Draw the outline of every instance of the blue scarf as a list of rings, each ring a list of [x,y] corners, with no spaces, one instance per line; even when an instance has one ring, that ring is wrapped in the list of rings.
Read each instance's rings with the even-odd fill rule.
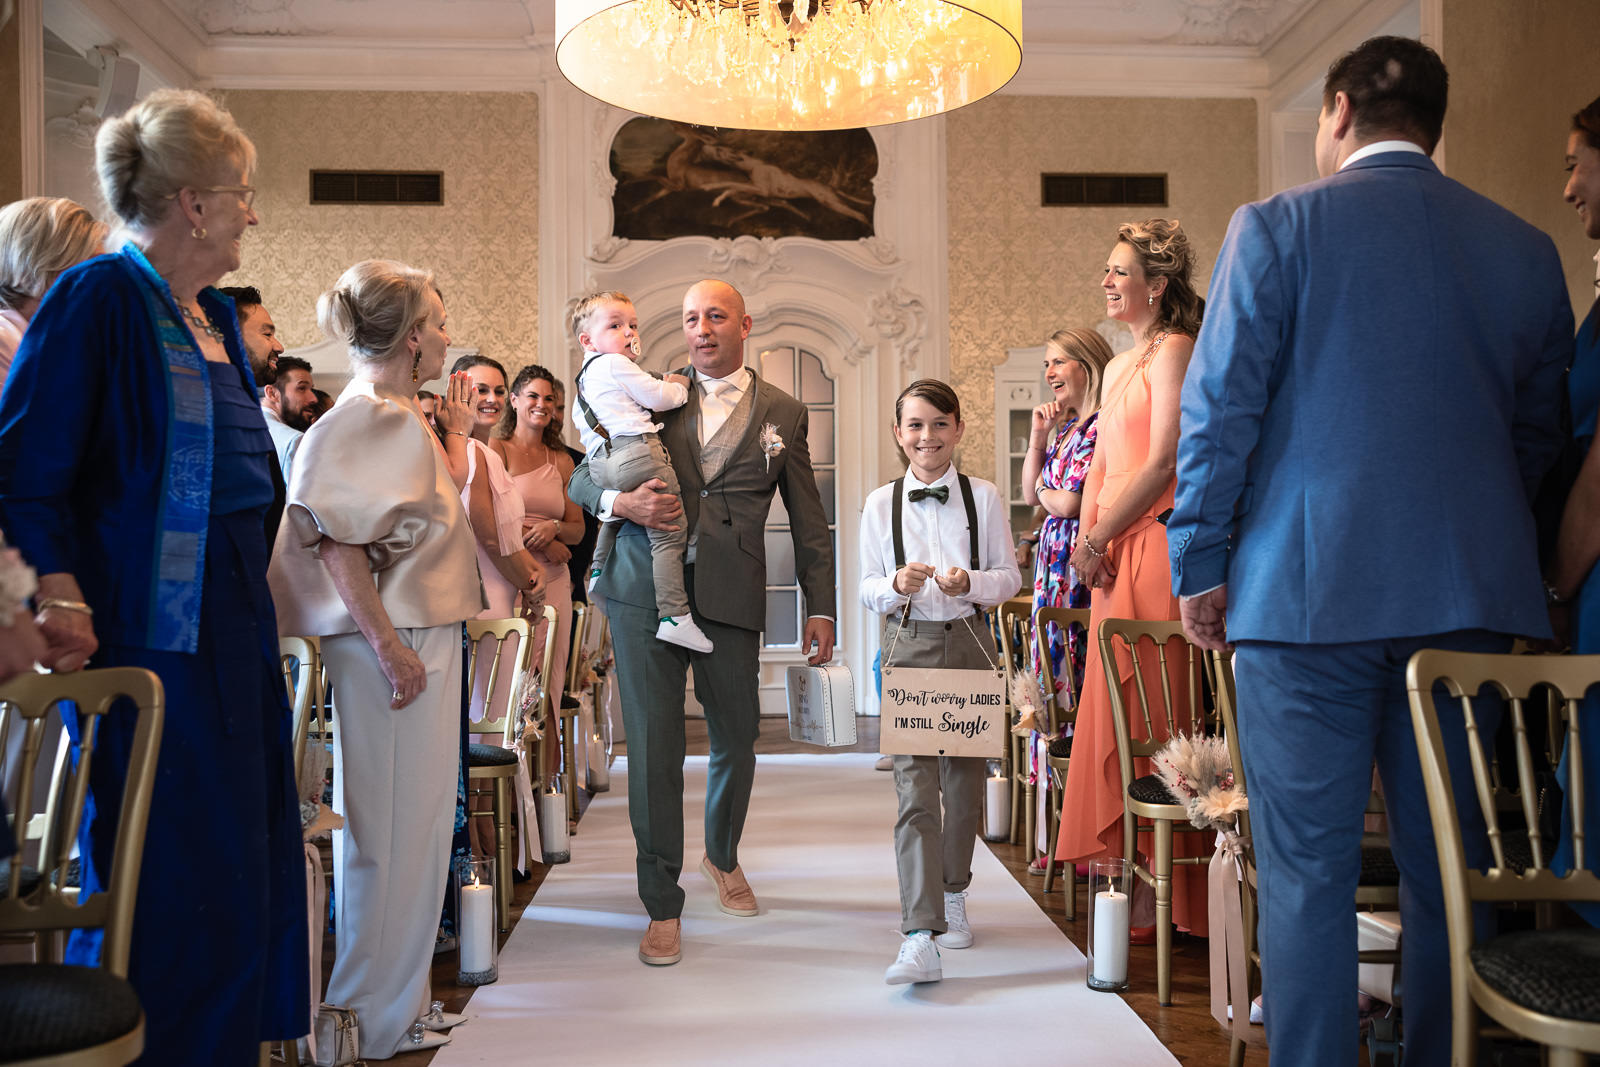
[[[197,651],[213,470],[213,404],[203,355],[182,318],[167,282],[157,273],[137,246],[128,242],[120,252],[145,283],[141,291],[161,349],[161,362],[165,375],[169,417],[166,438],[166,460],[161,492],[156,502],[157,558],[151,562],[154,586],[147,629],[150,648],[192,654]]]

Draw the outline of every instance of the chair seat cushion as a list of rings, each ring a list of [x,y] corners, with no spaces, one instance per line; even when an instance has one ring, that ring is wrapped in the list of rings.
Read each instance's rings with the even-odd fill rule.
[[[469,745],[468,762],[470,766],[495,766],[516,764],[517,760],[516,752],[496,745],[474,743]]]
[[[38,1058],[94,1047],[131,1033],[141,1023],[141,1005],[130,984],[101,969],[45,963],[0,964],[0,1040],[0,1059],[5,1062]]]
[[[1152,774],[1135,779],[1128,787],[1128,794],[1132,799],[1146,804],[1169,805],[1181,805],[1181,801],[1172,794],[1159,775]]]
[[[22,865],[19,870],[19,896],[25,898],[37,889],[41,880],[38,870],[30,865]],[[0,860],[0,898],[9,893],[12,875],[12,860]]]
[[[40,872],[32,866],[22,865],[20,869],[20,886],[18,892],[20,897],[27,897],[38,888],[42,880]],[[4,897],[9,892],[11,873],[11,860],[0,860],[0,897]],[[80,862],[78,858],[73,858],[68,862],[66,887],[78,887],[80,883]]]
[[[1358,886],[1376,887],[1399,886],[1400,875],[1391,850],[1382,846],[1363,846],[1361,852],[1361,871]]]
[[[1522,1007],[1556,1017],[1600,1024],[1600,930],[1588,928],[1574,929],[1521,931],[1501,935],[1472,948],[1470,958],[1484,983]]]

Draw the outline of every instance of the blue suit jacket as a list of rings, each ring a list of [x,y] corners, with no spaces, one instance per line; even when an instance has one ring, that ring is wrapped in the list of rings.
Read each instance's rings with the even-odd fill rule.
[[[1174,591],[1186,596],[1228,583],[1228,638],[1331,644],[1474,628],[1529,635],[1548,635],[1529,499],[1560,446],[1560,387],[1572,350],[1573,320],[1557,253],[1549,237],[1439,172],[1422,154],[1390,151],[1358,161],[1337,174],[1237,210],[1213,274],[1207,312],[1183,389],[1176,499],[1168,530]]]

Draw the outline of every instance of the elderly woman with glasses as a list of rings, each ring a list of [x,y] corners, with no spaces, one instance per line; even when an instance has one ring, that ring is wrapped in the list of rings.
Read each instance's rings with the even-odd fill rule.
[[[128,973],[146,1017],[145,1063],[253,1065],[261,1041],[306,1033],[309,1010],[305,881],[287,705],[278,666],[276,621],[267,586],[263,512],[272,499],[272,444],[256,400],[233,305],[213,286],[240,265],[242,238],[259,221],[252,208],[253,145],[225,110],[201,93],[164,89],[99,128],[96,150],[102,192],[129,237],[119,251],[67,269],[44,296],[25,333],[0,405],[0,529],[38,571],[37,620],[47,644],[42,663],[58,671],[115,666],[149,668],[164,684],[167,708],[137,896]],[[101,724],[81,839],[84,894],[100,889],[108,875],[135,715],[118,709]],[[69,948],[69,961],[92,962],[98,941],[79,934]]]

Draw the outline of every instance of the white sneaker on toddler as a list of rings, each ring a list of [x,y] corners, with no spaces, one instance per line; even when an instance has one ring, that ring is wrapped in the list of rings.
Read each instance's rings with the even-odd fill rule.
[[[711,653],[714,647],[689,614],[661,618],[656,638],[702,653]]]
[[[924,929],[905,935],[896,960],[885,972],[886,984],[895,985],[912,983],[935,982],[942,980],[942,967],[932,933]]]
[[[972,945],[974,939],[966,912],[966,892],[948,893],[944,893],[944,903],[947,932],[935,936],[934,940],[940,948],[965,949]]]

